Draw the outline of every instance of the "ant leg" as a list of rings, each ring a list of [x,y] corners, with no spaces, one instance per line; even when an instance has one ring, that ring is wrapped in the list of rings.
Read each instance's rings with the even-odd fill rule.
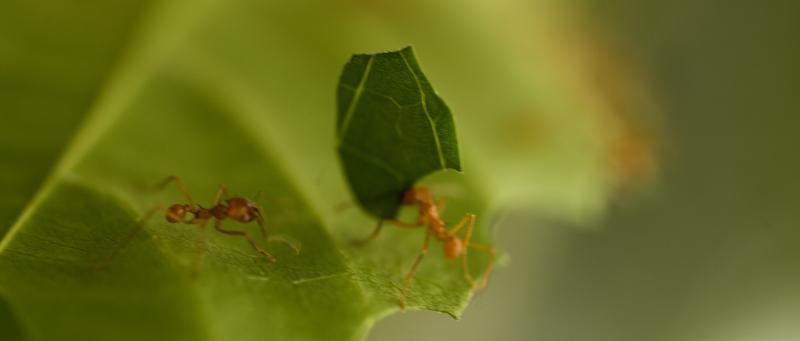
[[[376,238],[382,230],[384,223],[388,223],[402,228],[417,228],[423,226],[425,222],[418,222],[413,224],[404,222],[394,219],[381,219],[371,234],[367,238],[353,241],[354,246],[362,246]]]
[[[205,238],[206,240],[205,232],[205,228],[209,220],[205,219],[206,220],[197,221],[196,223],[199,229],[200,230],[195,243],[196,245],[196,250],[197,254],[195,260],[192,271],[192,277],[198,277],[204,259],[205,253]]]
[[[463,241],[462,262],[462,268],[464,275],[465,279],[471,287],[475,288],[475,282],[468,270],[467,257],[468,249],[470,246],[470,241],[476,217],[474,214],[468,214],[452,229],[447,233],[453,235],[463,228],[464,226],[468,226],[466,236]]]
[[[127,246],[144,227],[145,222],[151,218],[154,213],[164,209],[159,206],[154,206],[143,215],[137,222],[137,227],[133,230],[122,240],[111,254],[104,260],[100,262],[96,262],[93,267],[96,269],[101,269],[106,267],[110,265],[113,259],[123,251]]]
[[[335,205],[333,209],[337,214],[356,206],[361,205],[361,200],[355,200],[351,199],[342,201]],[[394,197],[395,193],[384,193],[384,194],[372,196],[362,199],[367,202],[376,202],[382,200],[388,199]]]
[[[445,209],[446,205],[446,199],[444,198],[439,198],[435,203],[439,213],[441,214]]]
[[[168,177],[160,182],[156,187],[157,190],[160,190],[167,186],[171,182],[175,182],[175,183],[179,190],[187,200],[190,205],[194,205],[194,202],[188,192],[188,191],[182,181],[179,177],[173,175]]]
[[[269,241],[269,238],[267,237],[267,233],[263,216],[263,209],[257,205],[256,206],[259,211],[259,212],[256,218],[257,219],[257,223],[259,227],[261,235],[264,240]],[[295,250],[299,252],[299,248]]]
[[[258,201],[262,196],[264,192],[262,190],[258,190],[256,194],[253,197],[252,201],[257,209],[258,211],[256,218],[262,237],[265,241],[269,241],[269,237],[268,239],[263,215],[265,214],[265,211],[258,202]],[[295,249],[295,251],[299,253],[299,248],[295,248],[295,246],[291,247]]]
[[[373,240],[378,236],[382,229],[384,222],[381,218],[373,231],[368,237],[364,239],[355,240],[351,243],[356,246],[360,247]]]
[[[386,219],[382,221],[402,228],[416,228],[420,227],[424,225],[424,221],[420,221],[416,223],[408,223],[404,222],[394,219]]]
[[[406,303],[406,289],[410,286],[410,282],[415,272],[417,267],[421,261],[428,250],[431,233],[428,231],[425,238],[423,245],[416,259],[411,268],[404,279],[403,286],[401,291],[400,304],[401,309],[404,310]]]
[[[280,242],[286,244],[296,252],[296,254],[299,254],[302,246],[300,242],[290,237],[280,234],[274,234],[266,238],[267,242]]]
[[[473,223],[476,217],[474,214],[468,214],[459,221],[448,233],[452,235],[456,233],[464,227],[468,222],[471,224]]]
[[[484,271],[480,285],[475,289],[483,289],[488,285],[488,281],[492,271],[496,258],[496,249],[489,245],[478,243],[471,243],[467,246],[469,247],[487,252],[490,258],[488,263]]]
[[[264,209],[259,206],[256,202],[255,205],[258,210],[256,217],[257,222],[263,239],[267,242],[280,242],[285,244],[294,250],[296,254],[299,254],[302,246],[300,242],[288,236],[280,234],[276,234],[268,236],[264,221]]]
[[[253,202],[257,210],[256,219],[258,225],[263,239],[266,241],[270,240],[267,235],[267,230],[266,230],[264,217],[265,211],[254,199]],[[298,254],[300,249],[292,246]],[[260,190],[258,194],[262,193]]]
[[[271,238],[268,235],[264,219],[265,211],[260,203],[259,203],[260,199],[266,199],[269,205],[281,208],[282,212],[291,218],[295,217],[295,211],[292,209],[286,209],[287,206],[294,206],[291,200],[283,197],[277,197],[264,195],[264,191],[260,190],[259,189],[251,201],[259,211],[259,213],[256,217],[263,239],[269,242]],[[292,247],[297,251],[299,251],[298,242],[294,242]]]
[[[224,199],[228,198],[228,194],[226,185],[220,184],[218,189],[215,195],[215,198],[212,207],[217,205],[222,197],[223,200]]]
[[[224,234],[244,237],[256,251],[263,255],[271,262],[276,262],[276,260],[273,255],[272,255],[258,246],[253,239],[247,232],[243,231],[235,230],[231,230],[225,229],[221,227],[222,220],[217,219],[214,226],[216,230]]]

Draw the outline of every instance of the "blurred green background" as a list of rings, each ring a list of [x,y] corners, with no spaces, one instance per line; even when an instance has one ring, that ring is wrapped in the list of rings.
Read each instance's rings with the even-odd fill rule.
[[[800,233],[797,222],[800,185],[798,75],[800,68],[800,7],[796,2],[579,0],[429,1],[308,0],[278,2],[148,1],[25,2],[5,1],[0,6],[0,126],[0,187],[0,231],[7,229],[36,190],[94,102],[123,107],[126,102],[100,96],[107,84],[142,84],[149,73],[174,71],[159,69],[160,62],[176,55],[197,57],[178,76],[204,68],[216,80],[234,73],[262,92],[272,110],[287,114],[264,128],[287,163],[287,170],[312,181],[300,185],[302,190],[332,193],[309,198],[317,208],[344,200],[340,173],[324,169],[335,156],[325,141],[303,139],[300,133],[333,131],[336,75],[351,53],[380,51],[414,44],[425,72],[455,113],[466,171],[498,213],[492,228],[496,246],[508,254],[510,261],[496,272],[488,289],[476,296],[460,322],[430,311],[395,314],[375,324],[367,340],[800,340]],[[188,36],[204,44],[187,51],[180,42]],[[125,66],[124,83],[115,79],[119,65]],[[31,134],[39,126],[48,134]]]
[[[510,221],[498,233],[498,243],[512,255],[512,265],[498,273],[491,289],[475,300],[460,323],[426,313],[394,316],[376,327],[369,340],[433,339],[620,340],[800,340],[800,226],[798,222],[800,181],[798,81],[800,77],[800,27],[798,2],[704,1],[622,1],[585,1],[578,6],[630,56],[643,65],[662,112],[663,154],[658,182],[643,199],[611,207],[607,215],[595,224],[596,230],[580,232],[549,220],[536,220],[531,229],[516,229]],[[513,218],[527,220],[532,216],[523,214]]]

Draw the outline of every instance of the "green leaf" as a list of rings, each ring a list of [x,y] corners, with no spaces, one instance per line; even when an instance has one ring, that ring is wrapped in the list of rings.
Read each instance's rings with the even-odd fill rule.
[[[64,45],[85,40],[104,46],[96,51],[86,49],[80,69],[91,70],[92,81],[54,84],[75,74],[52,74],[54,91],[72,91],[84,97],[64,96],[81,103],[58,107],[71,116],[36,125],[22,119],[11,121],[7,145],[41,136],[57,136],[46,143],[49,152],[36,158],[38,173],[25,187],[8,195],[22,197],[8,216],[19,216],[0,244],[0,292],[12,317],[3,320],[32,340],[112,339],[229,340],[279,339],[294,340],[361,339],[376,320],[398,310],[397,301],[402,278],[416,257],[424,235],[416,231],[388,231],[372,244],[358,250],[348,243],[367,234],[376,221],[360,212],[335,213],[336,204],[350,197],[335,160],[330,79],[335,79],[344,54],[325,55],[322,35],[314,34],[296,39],[318,47],[313,57],[295,58],[304,47],[273,48],[283,35],[277,30],[254,30],[263,23],[294,28],[291,6],[259,2],[167,2],[145,3],[131,2],[121,8],[137,8],[129,19],[122,10],[106,20],[129,25],[111,42],[87,38],[99,24],[89,23],[80,35],[65,37]],[[198,278],[190,277],[199,230],[193,225],[169,225],[156,215],[107,269],[93,270],[93,263],[111,255],[149,208],[185,201],[173,187],[154,194],[146,190],[168,175],[180,175],[197,201],[208,206],[219,183],[225,183],[232,193],[251,197],[262,189],[268,196],[263,201],[269,230],[297,238],[304,246],[299,256],[281,244],[263,244],[279,261],[271,265],[244,240],[207,230],[205,263]],[[440,253],[431,252],[417,273],[408,294],[408,309],[423,308],[460,316],[471,294],[457,263],[447,262]],[[437,182],[456,183],[468,195],[450,200],[444,219],[454,222],[469,211],[482,215],[486,205],[478,188],[456,174],[443,174]],[[37,49],[20,49],[14,58],[20,74],[3,79],[6,89],[31,81],[26,70],[47,67],[69,69],[62,61],[35,59]],[[54,9],[35,14],[38,20],[70,14],[39,29],[43,32],[74,32],[75,25],[103,15],[84,8],[73,11]],[[32,82],[32,99],[47,95],[47,73],[40,82]],[[15,116],[38,111],[32,100],[21,104]],[[486,261],[477,254],[470,266],[477,277]],[[226,222],[226,227],[258,233],[255,227]],[[9,172],[28,171],[21,156]],[[10,20],[22,7],[0,13]],[[25,31],[6,33],[22,41]],[[6,154],[26,152],[8,147]],[[475,238],[486,239],[482,230]],[[319,17],[327,15],[320,6]]]
[[[291,335],[294,339],[354,338],[363,333],[367,310],[363,292],[353,279],[347,264],[309,207],[301,202],[290,181],[268,153],[204,90],[179,80],[157,77],[130,107],[104,129],[83,128],[79,140],[95,140],[82,155],[71,147],[53,181],[46,185],[0,246],[0,280],[14,309],[40,339],[141,339],[154,337],[172,339],[257,339],[267,335]],[[162,218],[149,220],[145,236],[138,238],[106,269],[94,270],[92,264],[109,256],[125,236],[136,227],[136,221],[151,205],[184,201],[174,190],[152,195],[141,189],[171,170],[181,175],[199,202],[209,203],[217,179],[225,179],[231,190],[248,196],[262,188],[281,201],[268,207],[264,202],[269,229],[301,239],[304,247],[299,256],[279,244],[266,246],[280,261],[271,265],[242,239],[218,234],[207,234],[207,256],[199,279],[189,277],[199,231],[194,226],[167,225]],[[227,227],[257,233],[254,228],[226,222]],[[181,151],[202,151],[206,157],[191,157]],[[338,323],[325,323],[331,313],[337,316]],[[75,166],[63,168],[71,159]]]
[[[370,55],[366,54],[354,55],[343,69],[338,88],[338,113],[337,120],[338,150],[344,170],[352,190],[360,205],[377,218],[394,218],[397,214],[403,193],[421,178],[437,170],[449,169],[460,170],[460,163],[454,123],[449,109],[443,100],[436,94],[419,66],[411,46],[401,50]]]
[[[3,1],[0,6],[0,99],[2,114],[0,129],[0,218],[0,238],[4,235],[26,203],[31,199],[86,114],[129,36],[129,29],[140,17],[147,6],[147,1],[110,2],[100,1],[73,3],[49,3],[45,6],[35,2]]]
[[[5,339],[19,341],[28,340],[15,316],[4,296],[2,292],[0,292],[0,332]]]

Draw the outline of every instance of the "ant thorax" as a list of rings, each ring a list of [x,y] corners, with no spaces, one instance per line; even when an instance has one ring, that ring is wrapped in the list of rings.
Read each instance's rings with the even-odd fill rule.
[[[227,211],[227,207],[222,204],[218,204],[212,208],[211,209],[211,213],[215,218],[219,219],[223,219],[226,217]]]
[[[439,211],[437,206],[433,204],[425,202],[420,202],[420,216],[429,224],[431,229],[436,230],[444,230],[444,223],[439,216]]]
[[[189,209],[189,210],[194,216],[195,220],[206,220],[211,218],[212,216],[212,212],[208,209],[202,207],[198,205],[194,205],[194,206]]]

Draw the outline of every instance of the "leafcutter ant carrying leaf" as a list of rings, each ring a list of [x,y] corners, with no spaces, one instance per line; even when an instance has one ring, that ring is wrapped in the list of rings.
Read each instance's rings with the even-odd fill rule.
[[[444,222],[439,215],[444,207],[444,200],[435,201],[428,187],[417,186],[410,189],[405,192],[402,199],[402,206],[418,206],[419,212],[417,223],[408,223],[393,219],[381,219],[374,230],[366,239],[357,241],[355,245],[362,245],[376,238],[382,229],[385,222],[403,228],[414,228],[427,227],[426,235],[422,246],[411,268],[406,275],[404,279],[399,301],[400,307],[404,310],[406,303],[406,292],[417,268],[428,250],[431,237],[443,243],[444,254],[449,259],[461,258],[463,274],[465,279],[473,289],[480,289],[486,286],[494,264],[496,251],[494,247],[486,244],[471,242],[476,216],[470,213],[461,219],[453,228],[448,230]],[[487,252],[490,258],[480,282],[476,283],[469,271],[467,256],[470,248]],[[466,226],[466,232],[463,239],[455,235]]]

